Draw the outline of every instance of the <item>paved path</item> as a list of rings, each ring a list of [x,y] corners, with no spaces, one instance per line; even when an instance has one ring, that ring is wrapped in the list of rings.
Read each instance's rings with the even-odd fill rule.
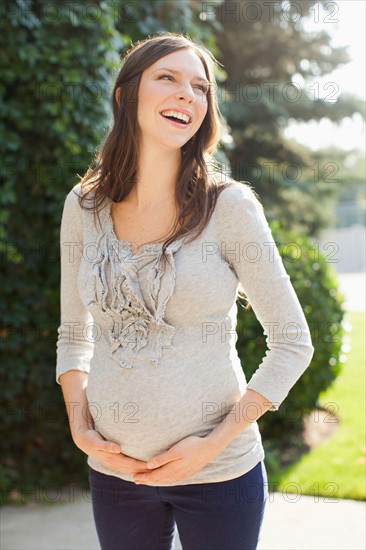
[[[260,543],[257,550],[364,550],[366,537],[365,528],[366,503],[349,500],[336,500],[320,498],[317,503],[315,497],[277,492],[269,494],[265,512]],[[90,493],[86,492],[84,497],[78,497],[71,503],[56,503],[47,505],[31,503],[21,507],[5,506],[1,509],[1,550],[96,550],[100,549],[93,520]],[[174,550],[181,550],[178,534],[176,534]],[[206,547],[201,550],[211,550]]]

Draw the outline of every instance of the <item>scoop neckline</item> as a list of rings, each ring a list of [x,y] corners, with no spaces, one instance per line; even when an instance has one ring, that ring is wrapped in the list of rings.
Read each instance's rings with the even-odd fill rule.
[[[119,239],[116,234],[114,228],[114,222],[111,215],[112,205],[113,201],[109,199],[106,212],[106,216],[109,228],[109,232],[113,239],[124,246],[128,247],[134,257],[139,255],[143,251],[154,252],[161,249],[163,246],[164,242],[152,243],[145,243],[139,247],[136,252],[133,251],[133,247],[135,243],[124,239]],[[167,248],[171,247],[174,244],[179,241],[175,241],[169,244]]]

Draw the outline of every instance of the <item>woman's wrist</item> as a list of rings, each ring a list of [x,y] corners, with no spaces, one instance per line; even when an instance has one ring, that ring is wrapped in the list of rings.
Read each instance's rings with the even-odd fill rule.
[[[86,420],[84,419],[80,421],[71,422],[70,420],[70,429],[72,437],[74,441],[84,435],[87,431],[96,429],[95,428],[94,423],[92,419],[88,419]]]
[[[233,407],[218,425],[206,436],[210,443],[222,451],[243,431],[253,422],[257,421],[273,404],[264,396],[253,389],[247,388],[239,401],[235,403]]]

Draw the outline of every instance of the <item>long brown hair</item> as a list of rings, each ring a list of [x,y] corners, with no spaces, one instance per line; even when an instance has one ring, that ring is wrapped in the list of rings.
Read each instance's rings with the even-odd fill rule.
[[[165,259],[165,248],[175,240],[187,234],[192,234],[191,240],[197,238],[208,224],[215,207],[218,196],[233,180],[224,174],[214,157],[221,135],[220,112],[216,94],[213,89],[216,83],[213,67],[221,65],[204,45],[196,43],[186,36],[176,33],[167,32],[138,41],[130,46],[121,57],[121,67],[116,78],[111,99],[113,115],[113,122],[109,128],[103,141],[97,149],[94,160],[81,180],[81,188],[86,190],[79,197],[80,205],[85,208],[84,201],[88,194],[93,191],[94,200],[91,208],[97,216],[100,224],[99,214],[100,208],[107,198],[115,202],[120,202],[127,196],[135,184],[138,166],[139,150],[137,115],[137,101],[139,85],[143,71],[166,55],[185,48],[191,48],[200,59],[210,84],[207,96],[208,109],[205,117],[198,131],[181,149],[181,163],[178,171],[175,192],[175,199],[178,211],[174,229],[170,237],[163,242],[162,255]],[[120,87],[119,97],[115,94]],[[240,289],[241,297],[246,297]]]

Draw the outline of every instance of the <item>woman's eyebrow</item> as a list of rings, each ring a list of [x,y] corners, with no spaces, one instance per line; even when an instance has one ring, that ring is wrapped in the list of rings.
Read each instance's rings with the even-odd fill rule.
[[[181,74],[181,72],[179,71],[167,68],[160,67],[160,68],[153,71],[154,72],[161,70],[165,70],[171,72],[175,74]],[[198,75],[192,78],[197,79],[203,81],[207,83],[209,83],[209,81],[205,78],[202,77]]]

